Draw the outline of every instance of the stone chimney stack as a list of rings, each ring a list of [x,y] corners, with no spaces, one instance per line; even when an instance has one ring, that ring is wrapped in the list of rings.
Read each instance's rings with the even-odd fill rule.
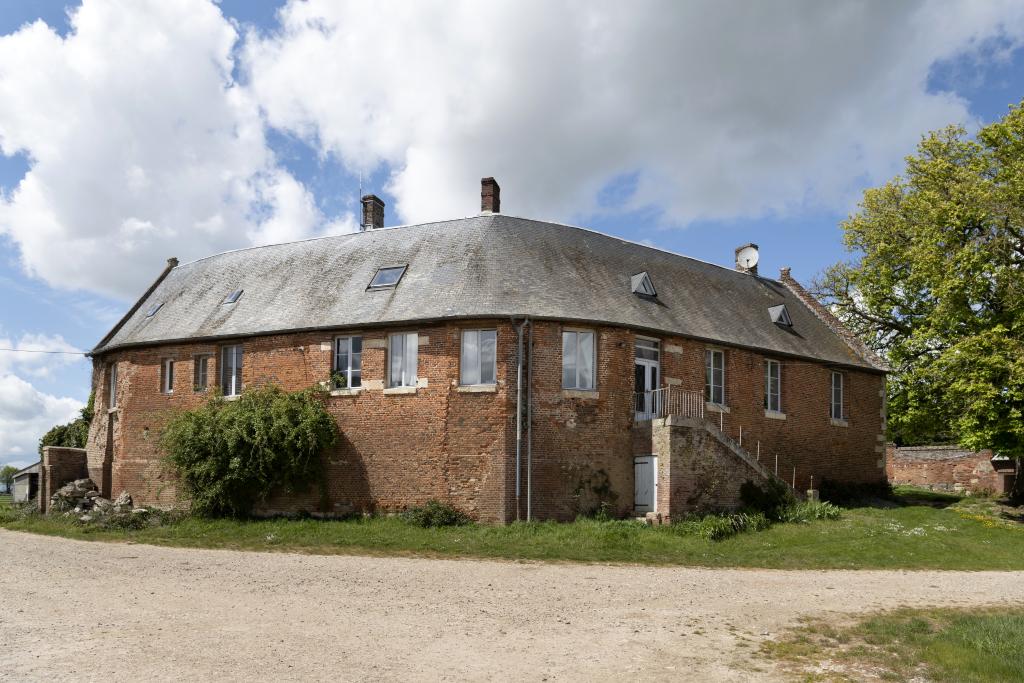
[[[368,230],[384,228],[384,212],[385,204],[381,199],[374,195],[365,195],[361,198],[362,206],[362,217],[361,230]]]
[[[759,246],[753,243],[748,243],[735,249],[735,270],[756,276],[758,274],[757,265],[759,258]]]
[[[481,212],[485,214],[495,214],[500,213],[500,187],[493,177],[487,177],[481,179]]]

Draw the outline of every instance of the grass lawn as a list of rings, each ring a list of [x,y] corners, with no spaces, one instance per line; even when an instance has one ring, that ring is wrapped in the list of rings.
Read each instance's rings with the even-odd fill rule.
[[[957,682],[1024,681],[1024,607],[966,611],[950,609],[900,610],[859,618],[856,622],[840,626],[824,621],[809,621],[776,641],[763,644],[762,652],[809,681],[857,681],[869,676],[873,679],[894,680],[920,680]]]
[[[856,569],[881,568],[934,569],[1024,569],[1024,523],[1000,517],[998,504],[988,499],[969,500],[901,490],[900,504],[892,507],[863,507],[844,510],[841,519],[798,524],[778,524],[762,532],[745,533],[720,541],[707,541],[672,527],[649,527],[633,521],[554,523],[520,523],[503,526],[475,525],[430,529],[419,528],[395,517],[369,517],[344,521],[286,520],[239,521],[186,518],[171,524],[134,531],[99,530],[60,518],[26,517],[0,513],[0,527],[98,541],[131,541],[158,545],[332,554],[404,555],[705,566]]]
[[[0,493],[0,508],[6,507],[10,505],[12,501],[12,495],[5,493]]]

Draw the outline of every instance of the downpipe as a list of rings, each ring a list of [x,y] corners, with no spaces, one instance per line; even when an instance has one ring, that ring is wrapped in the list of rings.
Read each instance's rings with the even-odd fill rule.
[[[523,398],[522,382],[523,378],[524,346],[524,332],[529,323],[529,319],[525,317],[520,324],[516,325],[514,317],[511,320],[517,335],[517,368],[516,411],[516,443],[515,478],[516,521],[521,521],[522,460],[523,412],[522,408]]]

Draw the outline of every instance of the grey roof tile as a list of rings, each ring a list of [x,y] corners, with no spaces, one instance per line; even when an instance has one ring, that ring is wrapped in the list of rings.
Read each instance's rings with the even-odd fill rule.
[[[781,283],[579,228],[496,214],[232,251],[175,267],[145,301],[96,353],[124,346],[202,338],[223,338],[284,331],[339,328],[440,319],[522,317],[606,323],[742,346],[845,365],[878,369],[859,356]],[[366,290],[377,268],[407,264],[408,268],[397,288]],[[654,300],[631,293],[631,277],[646,270],[659,294]],[[768,307],[785,303],[792,318],[792,328],[771,324]],[[238,303],[222,306],[223,299],[235,289],[245,290]],[[155,303],[164,304],[155,315],[147,318],[145,312]]]

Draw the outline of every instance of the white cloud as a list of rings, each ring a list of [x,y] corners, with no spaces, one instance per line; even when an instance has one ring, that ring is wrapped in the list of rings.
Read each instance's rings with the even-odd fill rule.
[[[84,404],[72,398],[55,396],[39,391],[28,382],[12,374],[0,373],[0,462],[23,466],[35,461],[39,438],[55,425],[69,422],[77,416]]]
[[[82,351],[69,343],[60,335],[51,336],[42,334],[25,333],[18,341],[8,337],[0,336],[0,375],[15,372],[35,378],[45,379],[54,377],[57,372],[71,365],[84,362]],[[60,351],[69,353],[38,353],[38,351]],[[14,349],[14,351],[7,351],[3,349]]]
[[[184,261],[248,244],[311,236],[325,221],[305,189],[278,165],[266,142],[258,107],[249,94],[232,80],[237,31],[208,0],[88,0],[71,15],[71,32],[64,38],[40,21],[0,38],[0,151],[7,155],[25,153],[31,168],[18,186],[0,199],[0,236],[6,234],[18,246],[25,271],[57,287],[87,289],[124,298],[136,297],[173,254]]]
[[[994,36],[1018,45],[1024,28],[1024,5],[1006,2],[859,2],[837,3],[662,2],[628,3],[612,1],[420,2],[386,6],[354,1],[291,1],[281,14],[283,29],[247,40],[244,63],[252,89],[271,123],[339,156],[350,169],[369,170],[386,163],[394,169],[389,185],[403,220],[414,221],[470,214],[477,207],[478,178],[494,174],[502,184],[505,210],[520,215],[561,218],[598,211],[597,192],[615,177],[636,173],[636,190],[619,209],[663,208],[667,222],[682,224],[698,219],[728,219],[814,207],[846,209],[864,184],[881,182],[894,174],[923,132],[955,122],[971,123],[966,103],[954,94],[927,92],[928,72],[937,61],[982,50]]]

